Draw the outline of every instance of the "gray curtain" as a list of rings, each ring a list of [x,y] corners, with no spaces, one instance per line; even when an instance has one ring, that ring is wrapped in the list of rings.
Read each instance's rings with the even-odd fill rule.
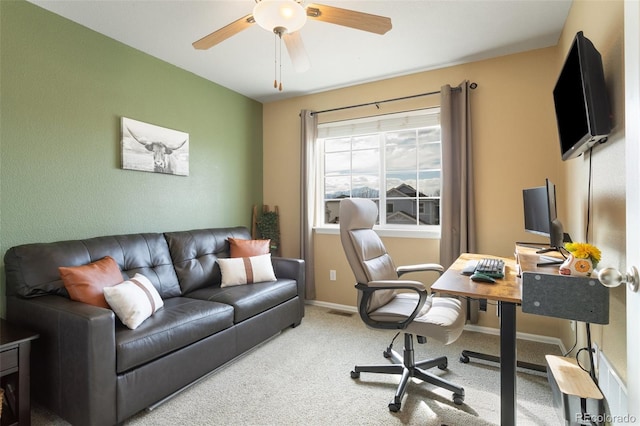
[[[470,107],[469,100],[469,82],[465,81],[455,88],[448,85],[441,87],[441,125],[442,157],[442,187],[440,216],[441,220],[440,263],[447,269],[462,252],[476,252],[475,227],[474,196]],[[467,307],[467,314],[469,321],[476,324],[478,317],[478,301],[471,301]]]
[[[301,196],[300,215],[301,219],[300,242],[301,252],[300,256],[305,262],[306,300],[312,300],[316,297],[314,277],[314,253],[313,228],[315,221],[316,177],[317,147],[317,115],[309,110],[301,110]]]

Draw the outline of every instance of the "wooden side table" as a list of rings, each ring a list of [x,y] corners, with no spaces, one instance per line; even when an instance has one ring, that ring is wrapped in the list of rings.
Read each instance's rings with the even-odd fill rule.
[[[27,426],[31,425],[30,400],[30,357],[31,341],[37,339],[40,335],[8,323],[0,318],[0,384],[4,391],[4,397],[6,404],[2,411],[1,420],[1,426],[14,425]]]
[[[604,396],[588,372],[582,369],[574,359],[552,355],[546,355],[546,360],[549,367],[549,378],[554,396],[554,406],[559,409],[561,421],[565,424],[590,424],[599,426],[604,424]]]

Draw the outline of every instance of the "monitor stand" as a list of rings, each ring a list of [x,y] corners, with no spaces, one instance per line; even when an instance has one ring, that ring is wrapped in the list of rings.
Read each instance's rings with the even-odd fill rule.
[[[542,254],[552,252],[559,252],[563,258],[566,258],[562,250],[564,250],[563,243],[572,242],[570,235],[563,232],[561,223],[557,220],[552,221],[552,233],[550,237],[550,247],[536,251],[537,254]],[[564,263],[564,259],[557,259],[547,258],[546,260],[537,264],[537,266],[547,266],[560,265]]]
[[[565,259],[559,259],[553,258],[549,256],[539,256],[542,261],[536,264],[537,267],[551,266],[560,265],[564,263]],[[541,254],[552,252],[558,252],[562,254],[561,247],[551,247],[536,251],[536,254]]]
[[[550,252],[555,252],[553,251],[561,252],[559,247],[551,247],[542,249],[536,251],[536,254],[542,254]]]

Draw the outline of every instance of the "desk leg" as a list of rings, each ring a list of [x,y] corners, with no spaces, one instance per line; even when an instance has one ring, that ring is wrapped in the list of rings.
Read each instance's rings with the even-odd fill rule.
[[[515,426],[516,422],[516,366],[517,362],[516,353],[516,306],[514,303],[500,302],[500,363],[501,385],[501,426]]]

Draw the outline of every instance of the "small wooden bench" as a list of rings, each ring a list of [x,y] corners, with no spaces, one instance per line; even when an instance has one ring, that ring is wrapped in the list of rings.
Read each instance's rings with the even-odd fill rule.
[[[565,420],[572,424],[601,424],[601,422],[593,421],[593,415],[600,417],[605,413],[601,411],[603,396],[599,388],[589,374],[579,366],[576,360],[570,358],[552,355],[546,355],[546,360],[548,367],[548,374],[553,377],[558,388],[562,395],[563,410]],[[571,405],[572,397],[580,400],[580,411],[576,412],[571,409]],[[590,411],[587,406],[588,400],[592,400],[590,406]],[[598,408],[594,411],[594,406]]]

